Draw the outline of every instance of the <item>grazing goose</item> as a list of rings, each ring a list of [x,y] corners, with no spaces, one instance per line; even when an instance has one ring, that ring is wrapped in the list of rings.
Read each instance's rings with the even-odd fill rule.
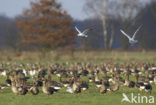
[[[34,69],[33,69],[29,71],[30,76],[34,77],[37,73],[38,72]]]
[[[146,84],[148,85],[145,85],[145,91],[150,93],[151,95],[152,87],[150,84]]]
[[[37,79],[36,82],[36,86],[42,86],[43,84],[43,83],[42,79]]]
[[[115,84],[110,86],[110,91],[115,91],[119,90],[119,83],[117,81]]]
[[[94,84],[97,90],[98,89],[102,86],[102,81],[101,80],[99,81],[94,81]]]
[[[126,79],[125,82],[125,84],[124,85],[130,88],[136,87],[135,86],[135,82],[131,81],[130,81]]]
[[[0,75],[5,76],[7,75],[6,70],[0,69]]]
[[[57,70],[56,75],[57,76],[60,78],[61,77],[67,77],[68,75],[66,71],[67,70]],[[64,69],[63,67],[62,69]]]
[[[100,93],[103,94],[107,92],[107,89],[105,85],[102,85],[100,88]]]
[[[50,87],[54,88],[56,90],[60,90],[62,87],[61,83],[55,82],[57,81],[53,81],[52,82],[51,77],[52,76],[48,75],[47,85]]]
[[[93,77],[88,77],[88,82],[92,83],[94,81],[94,77],[92,76]]]
[[[150,93],[151,95],[152,87],[148,79],[144,82],[145,92],[146,92]]]
[[[143,81],[139,81],[139,74],[137,73],[135,74],[136,78],[136,83],[135,84],[136,88],[138,88],[140,92],[143,92],[145,88],[144,83]]]
[[[82,70],[81,74],[83,75],[81,76],[87,76],[88,75],[88,71],[86,70]]]
[[[109,84],[108,80],[103,80],[102,82],[102,86],[100,88],[100,93],[102,94],[106,93],[108,88],[109,88]]]
[[[9,79],[9,74],[7,74],[7,77],[5,83],[6,81],[7,86],[11,86],[11,79]]]
[[[59,81],[64,87],[69,87],[70,83],[71,80],[66,78],[66,80],[62,80],[62,76],[61,78],[60,76]]]
[[[0,93],[1,91],[1,90],[7,88],[7,85],[4,84],[0,84]]]
[[[56,90],[52,87],[48,86],[46,78],[43,82],[42,90],[43,92],[44,93],[48,95],[54,94],[57,90]]]
[[[23,70],[23,74],[24,72],[25,76],[27,76],[27,72],[24,68]]]
[[[102,80],[99,79],[98,74],[97,72],[94,80],[94,84],[97,89],[99,89],[102,85]]]
[[[74,93],[80,93],[81,91],[80,83],[77,81],[77,77],[76,79],[75,77],[74,82],[72,86],[72,89]]]
[[[18,87],[16,85],[15,79],[13,82],[12,80],[12,85],[11,89],[13,93],[18,94]]]
[[[125,84],[124,85],[130,88],[136,87],[135,86],[135,82],[129,80],[129,78],[130,72],[126,74],[127,76],[126,81],[125,79]]]
[[[47,70],[46,69],[42,69],[36,72],[38,74],[38,78],[44,78],[47,74]]]
[[[156,73],[154,73],[154,82],[156,85]]]
[[[74,81],[71,79],[70,82],[69,86],[67,86],[66,92],[71,93],[71,94],[74,93],[73,86]]]
[[[69,88],[68,86],[66,92],[71,93],[71,94],[75,92],[73,91],[72,87],[69,86]]]
[[[89,87],[87,83],[83,81],[82,81],[80,85],[81,91],[86,91]]]

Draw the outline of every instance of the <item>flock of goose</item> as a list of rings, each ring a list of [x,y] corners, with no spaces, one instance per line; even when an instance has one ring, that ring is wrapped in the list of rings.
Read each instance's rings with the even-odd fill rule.
[[[66,89],[66,92],[71,93],[80,93],[84,91],[86,91],[91,87],[95,87],[98,92],[102,94],[106,93],[110,91],[114,92],[120,89],[120,87],[136,88],[137,89],[141,92],[147,92],[151,93],[152,89],[152,85],[150,84],[156,84],[156,64],[154,63],[122,63],[118,64],[112,63],[102,63],[98,64],[90,63],[70,63],[66,62],[61,64],[55,63],[37,63],[31,64],[5,63],[1,63],[0,68],[1,66],[0,73],[0,78],[6,79],[4,84],[0,83],[0,89],[1,91],[6,88],[10,87],[11,91],[15,94],[22,95],[28,94],[27,93],[35,95],[40,94],[38,93],[42,91],[45,94],[49,95],[53,94],[57,92],[61,89]],[[131,77],[135,78],[133,81],[129,78]]]

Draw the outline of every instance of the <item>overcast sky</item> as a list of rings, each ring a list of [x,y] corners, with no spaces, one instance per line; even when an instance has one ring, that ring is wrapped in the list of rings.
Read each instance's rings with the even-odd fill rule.
[[[34,0],[1,0],[0,5],[0,14],[3,15],[3,14],[10,17],[15,17],[17,15],[21,14],[24,8],[29,8],[30,6],[30,1],[36,1]],[[65,10],[67,10],[68,13],[75,19],[77,19],[82,20],[87,18],[87,16],[83,10],[85,2],[85,0],[58,0],[58,2],[60,2]],[[149,0],[139,0],[142,2],[147,2],[151,0]]]
[[[21,14],[24,8],[28,8],[30,7],[29,5],[31,0],[1,0],[0,7],[0,12],[1,16],[3,14],[10,17],[13,17],[19,14]],[[84,11],[83,13],[83,7],[85,3],[85,0],[58,0],[58,2],[60,2],[65,10],[67,10],[67,11],[74,19],[78,19],[82,20],[86,18],[87,18],[87,14],[86,16]],[[34,1],[36,0],[32,0]]]

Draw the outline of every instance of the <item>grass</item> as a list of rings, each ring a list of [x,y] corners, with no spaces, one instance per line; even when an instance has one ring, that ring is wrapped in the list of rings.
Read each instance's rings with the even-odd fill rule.
[[[0,93],[0,105],[134,105],[131,103],[121,103],[122,98],[122,93],[126,93],[130,98],[131,93],[133,93],[138,96],[138,90],[134,88],[130,90],[126,87],[121,87],[118,91],[110,93],[108,92],[105,94],[100,94],[90,83],[90,87],[88,91],[78,94],[72,94],[66,93],[65,89],[60,90],[58,93],[48,96],[43,93],[42,92],[40,87],[40,92],[39,94],[35,96],[30,94],[26,94],[25,96],[17,95],[13,94],[10,87],[3,90],[4,91]],[[149,52],[121,52],[115,51],[107,52],[101,51],[97,52],[95,51],[87,52],[83,51],[74,53],[74,57],[71,57],[70,54],[59,54],[59,58],[55,57],[56,53],[53,55],[51,55],[55,52],[51,52],[47,55],[45,59],[39,59],[39,53],[34,52],[30,53],[31,52],[23,52],[21,56],[17,57],[14,56],[14,54],[8,55],[3,53],[3,55],[1,52],[1,62],[5,62],[11,59],[9,62],[26,63],[42,62],[43,63],[52,62],[56,62],[60,63],[65,61],[74,62],[92,62],[96,63],[105,62],[114,62],[118,63],[123,62],[152,62],[156,63],[156,52],[153,51]],[[153,84],[152,96],[156,97],[156,86]],[[5,77],[0,77],[0,83],[5,83]],[[149,95],[149,94],[144,93],[140,95],[150,96]],[[4,57],[9,55],[9,59],[4,59]],[[139,105],[149,105],[145,103],[141,104],[136,104]],[[134,80],[134,77],[131,77],[132,80]]]
[[[115,92],[110,92],[112,93],[107,92],[106,94],[101,94],[98,92],[96,90],[92,85],[91,87],[88,91],[88,92],[77,94],[70,94],[65,92],[65,89],[60,90],[58,93],[48,96],[43,93],[42,92],[40,88],[40,94],[39,94],[35,96],[30,94],[26,94],[25,96],[17,95],[16,95],[12,93],[10,88],[4,89],[5,90],[1,93],[0,94],[0,105],[132,105],[134,104],[126,103],[121,103],[122,97],[122,93],[126,93],[130,98],[130,94],[133,92],[137,97],[138,93],[138,90],[136,89],[135,88],[130,90],[126,87],[121,87],[120,90],[119,90]],[[156,89],[153,89],[152,96],[156,97]],[[141,95],[149,96],[149,94],[144,94],[146,93],[142,94]],[[144,103],[145,104],[137,104],[140,105],[148,105]]]
[[[12,61],[12,62],[16,61],[23,62],[23,61],[32,62],[41,61],[46,62],[50,61],[51,62],[63,62],[67,61],[72,62],[98,62],[135,62],[137,61],[142,62],[156,62],[156,51],[130,51],[132,52],[124,51],[88,51],[77,51],[73,52],[73,53],[69,51],[60,50],[58,51],[54,51],[48,52],[44,58],[42,57],[41,53],[36,51],[30,52],[22,52],[17,56],[14,52],[10,51],[1,51],[0,54],[1,55],[0,58],[1,61]]]
[[[100,94],[95,88],[92,83],[89,83],[90,87],[87,92],[83,92],[79,94],[73,94],[67,93],[65,88],[62,89],[58,92],[54,94],[49,96],[43,93],[40,86],[40,92],[39,94],[35,96],[31,94],[26,94],[25,96],[17,95],[13,94],[10,87],[3,90],[4,91],[0,93],[0,105],[134,105],[131,103],[126,103],[128,102],[121,103],[122,97],[123,99],[122,93],[126,93],[128,97],[131,97],[131,93],[134,93],[137,97],[139,92],[138,89],[134,88],[130,89],[127,87],[120,87],[120,89],[118,91],[114,92],[108,92],[105,94]],[[154,84],[153,84],[152,96],[156,97],[156,89]],[[1,77],[1,83],[5,83],[5,77]],[[150,94],[144,93],[139,96],[150,96]],[[130,76],[131,81],[136,79],[132,76]],[[139,105],[147,105],[149,104],[143,103],[140,104],[136,104]],[[53,76],[53,80],[57,80],[57,78]],[[83,77],[83,80],[86,80],[86,77]]]

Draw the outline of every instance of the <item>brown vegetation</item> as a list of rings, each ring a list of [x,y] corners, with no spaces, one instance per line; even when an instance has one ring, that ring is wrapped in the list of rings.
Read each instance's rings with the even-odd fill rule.
[[[23,13],[23,16],[18,19],[18,27],[20,31],[21,39],[22,43],[25,44],[33,45],[41,47],[43,50],[43,52],[47,49],[51,48],[52,49],[59,47],[63,47],[69,45],[71,45],[70,46],[74,44],[74,35],[75,31],[72,28],[73,23],[72,18],[71,19],[65,10],[64,12],[61,8],[61,5],[56,2],[56,0],[39,0],[39,2],[31,2],[31,7],[30,9],[26,9]]]

